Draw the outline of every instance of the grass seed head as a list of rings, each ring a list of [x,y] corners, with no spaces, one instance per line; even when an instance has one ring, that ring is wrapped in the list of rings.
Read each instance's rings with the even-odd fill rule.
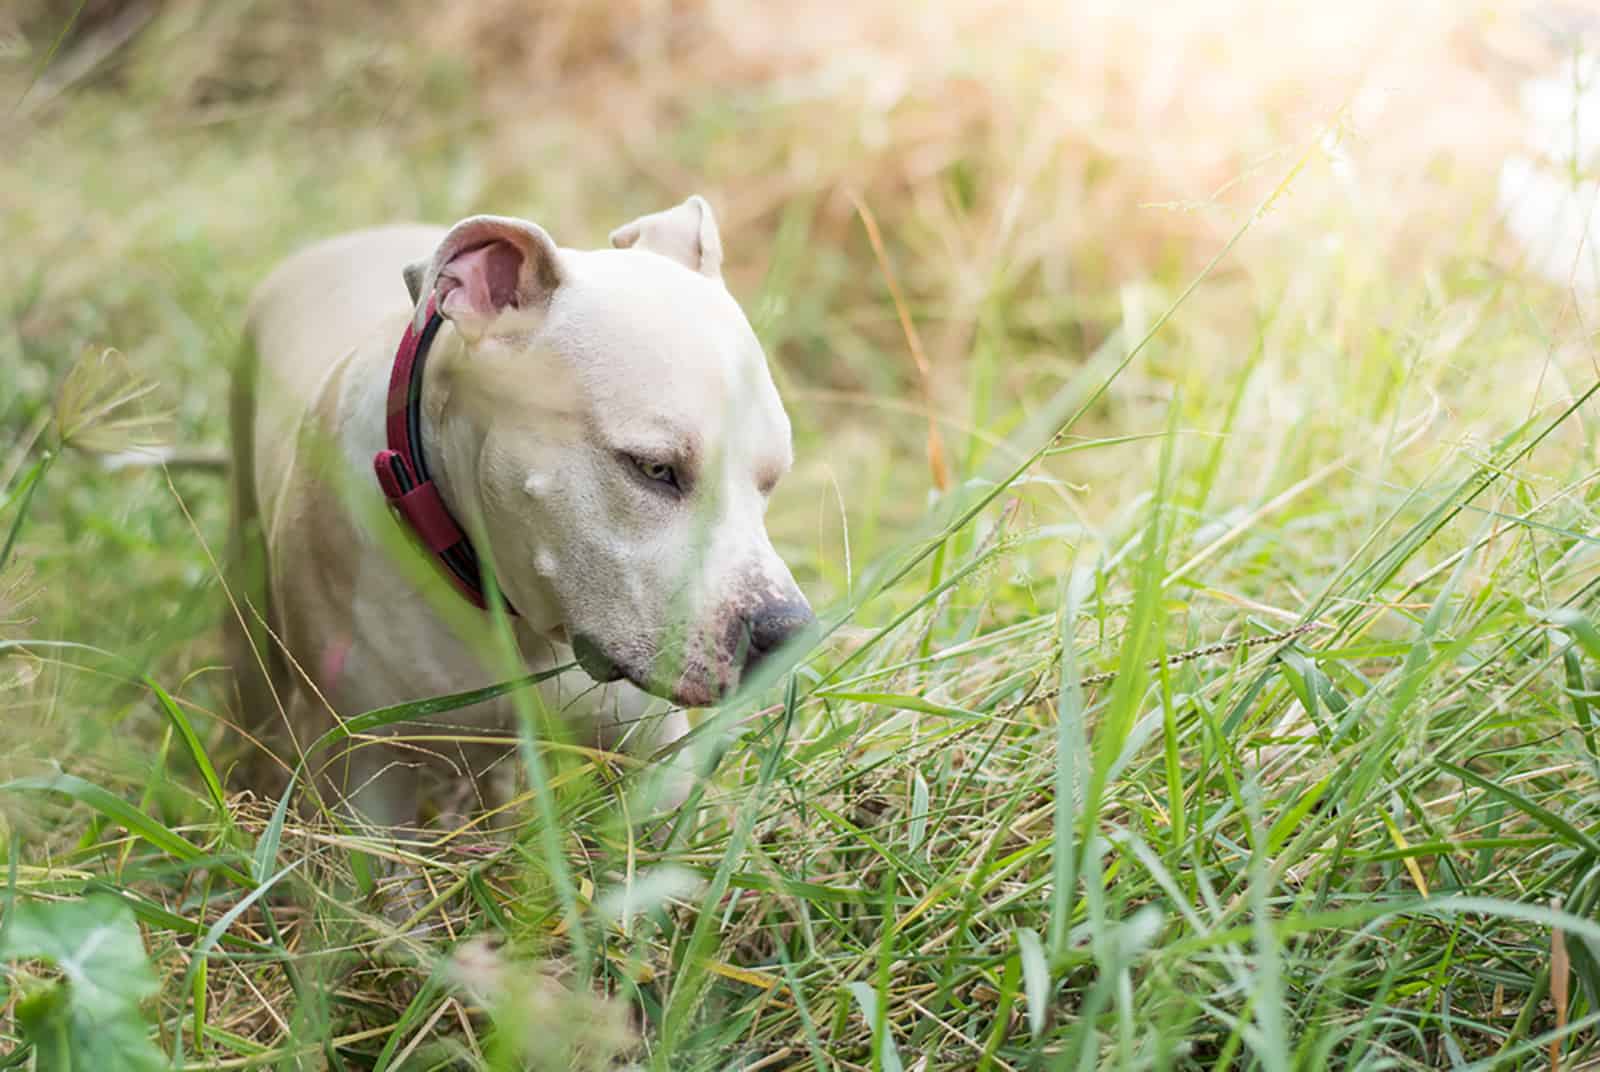
[[[69,369],[56,391],[52,428],[57,446],[99,454],[156,448],[169,441],[167,416],[148,408],[157,385],[142,378],[121,351],[110,347],[97,353],[85,352]]]

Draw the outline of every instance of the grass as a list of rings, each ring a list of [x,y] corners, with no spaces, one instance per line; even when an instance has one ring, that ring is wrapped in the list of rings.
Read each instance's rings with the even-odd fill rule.
[[[92,988],[49,989],[94,920],[124,941],[135,919],[156,983],[122,960],[98,973],[129,982],[106,1015],[143,1016],[159,1067],[400,1069],[568,1067],[903,1069],[1580,1066],[1594,1059],[1600,1000],[1600,631],[1596,631],[1596,371],[1591,296],[1534,277],[1499,228],[1492,166],[1517,139],[1511,65],[1460,60],[1463,36],[1528,64],[1532,45],[1475,9],[1420,28],[1374,5],[1342,12],[1361,55],[1303,48],[1298,29],[1263,13],[1225,71],[1208,51],[1238,37],[1201,19],[953,9],[922,19],[839,6],[790,22],[715,6],[478,5],[444,23],[422,9],[236,3],[86,6],[51,67],[41,63],[76,5],[24,4],[3,76],[12,156],[0,173],[9,254],[0,263],[0,705],[0,812],[8,869],[0,901],[0,1067],[62,1068],[36,1031],[64,992],[81,1012]],[[435,844],[376,840],[251,792],[239,773],[218,634],[226,482],[204,471],[106,471],[93,455],[145,433],[157,408],[181,445],[222,444],[228,364],[248,292],[275,260],[312,237],[384,220],[515,211],[576,246],[699,188],[721,210],[730,282],[762,334],[795,424],[798,466],[773,503],[771,531],[831,632],[797,669],[745,706],[701,715],[695,737],[710,769],[665,848],[628,822],[639,770],[620,759],[515,734],[528,785],[505,839],[468,827]],[[407,859],[431,884],[410,928],[396,928],[370,899],[382,857]],[[1372,118],[1356,74],[1424,80]],[[79,79],[60,81],[87,42],[114,43]],[[108,36],[125,10],[149,11],[125,43]],[[414,712],[372,712],[364,732]]]

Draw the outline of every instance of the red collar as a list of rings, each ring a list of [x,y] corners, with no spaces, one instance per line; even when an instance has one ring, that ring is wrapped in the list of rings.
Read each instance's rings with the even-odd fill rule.
[[[444,572],[463,596],[480,609],[488,608],[475,548],[449,510],[428,471],[421,445],[421,395],[426,354],[443,320],[430,297],[420,332],[413,316],[395,354],[388,391],[386,426],[388,448],[374,456],[375,473],[392,509],[444,567]],[[507,610],[513,615],[517,613],[506,601]]]

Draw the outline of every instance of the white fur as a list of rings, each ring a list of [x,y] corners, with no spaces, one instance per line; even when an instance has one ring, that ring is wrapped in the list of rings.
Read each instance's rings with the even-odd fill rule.
[[[264,536],[270,624],[292,660],[267,691],[245,692],[246,705],[284,707],[288,731],[303,746],[332,716],[489,684],[505,675],[493,661],[489,619],[448,586],[426,555],[408,546],[399,554],[370,462],[385,443],[386,388],[396,345],[415,311],[406,290],[457,286],[447,263],[455,245],[505,233],[532,252],[515,305],[486,318],[469,311],[461,288],[429,354],[422,404],[424,450],[446,501],[488,557],[517,611],[515,634],[526,665],[538,669],[570,660],[569,637],[585,635],[634,683],[684,704],[706,703],[739,680],[738,623],[762,605],[804,602],[764,530],[766,495],[791,463],[790,428],[754,333],[720,278],[721,244],[708,206],[696,199],[618,230],[626,249],[560,250],[530,223],[479,216],[452,229],[388,228],[326,241],[292,258],[267,280],[252,303],[248,334],[259,364],[235,413],[238,468],[249,468],[236,525]],[[499,752],[454,748],[419,765],[416,752],[386,745],[357,749],[339,780],[366,817],[391,825],[413,819],[422,768],[453,782],[499,761]],[[544,697],[580,738],[611,747],[658,701],[622,680],[596,689],[583,674],[570,673],[550,684]],[[631,467],[630,456],[687,462],[688,452],[699,462],[694,492],[679,499],[661,492]],[[684,715],[675,712],[650,720],[639,740],[654,747],[686,732]],[[442,721],[505,726],[512,710],[502,701]],[[256,656],[236,646],[242,678]]]

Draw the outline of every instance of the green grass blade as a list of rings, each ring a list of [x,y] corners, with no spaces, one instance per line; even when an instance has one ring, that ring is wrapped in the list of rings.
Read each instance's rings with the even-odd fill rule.
[[[162,851],[182,861],[196,863],[206,859],[206,854],[199,848],[126,802],[120,797],[88,781],[66,773],[58,773],[50,776],[23,777],[0,784],[0,792],[45,792],[62,794],[86,805]],[[220,865],[222,871],[235,881],[247,886],[253,885],[252,880],[230,865],[225,863]]]
[[[160,707],[180,737],[208,792],[217,817],[221,821],[226,822],[229,815],[225,794],[220,780],[203,745],[188,718],[169,693],[147,674],[141,678],[157,699]]]
[[[1559,816],[1522,795],[1511,790],[1462,766],[1443,760],[1436,760],[1439,768],[1466,783],[1481,789],[1490,795],[1504,801],[1539,823],[1568,844],[1580,849],[1600,859],[1600,841],[1580,830]]]
[[[217,919],[189,953],[189,966],[185,976],[184,990],[192,990],[191,984],[205,968],[207,959],[222,937],[243,914],[298,866],[301,861],[295,861],[260,883]],[[183,1055],[181,1033],[176,1041],[175,1060],[181,1063]],[[203,1011],[196,1009],[197,1038],[200,1025],[203,1021]]]

